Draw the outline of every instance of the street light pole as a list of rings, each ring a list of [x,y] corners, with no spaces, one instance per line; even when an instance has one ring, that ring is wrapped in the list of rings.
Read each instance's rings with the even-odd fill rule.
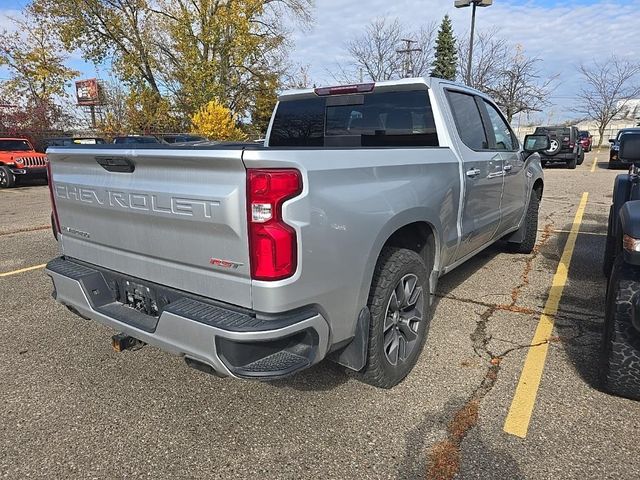
[[[466,84],[471,86],[472,64],[473,53],[475,28],[476,12],[477,6],[476,1],[473,1],[472,6],[472,15],[470,35],[470,41],[468,58],[467,73]]]
[[[472,6],[472,14],[470,38],[468,61],[466,72],[466,80],[467,85],[471,86],[473,52],[476,14],[477,7],[487,7],[492,5],[493,0],[455,0],[454,5],[457,8],[463,8]]]

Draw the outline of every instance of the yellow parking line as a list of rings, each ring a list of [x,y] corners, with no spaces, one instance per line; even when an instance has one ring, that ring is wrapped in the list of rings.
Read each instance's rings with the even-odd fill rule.
[[[33,266],[16,270],[8,272],[2,273],[0,273],[0,277],[6,277],[26,272],[44,268],[47,264],[41,264],[39,265]]]
[[[567,281],[569,268],[588,198],[589,193],[584,192],[578,209],[559,264],[555,273],[545,306],[531,344],[536,346],[530,348],[526,358],[519,382],[508,414],[505,421],[504,428],[505,432],[522,438],[526,437],[545,363],[548,350],[548,341],[552,333],[554,325],[554,317],[558,310],[559,304]]]
[[[596,169],[598,159],[597,156],[594,159],[593,164],[591,168],[591,173],[594,173]]]
[[[578,233],[581,235],[602,236],[607,236],[607,232],[591,232],[583,231]],[[572,232],[569,230],[557,229],[551,231],[551,233],[558,233],[567,234]],[[545,230],[543,229],[539,229],[536,231],[541,232],[545,232]]]

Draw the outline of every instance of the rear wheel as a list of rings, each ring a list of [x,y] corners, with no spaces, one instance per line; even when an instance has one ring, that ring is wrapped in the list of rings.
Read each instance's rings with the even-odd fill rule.
[[[12,188],[15,184],[15,177],[8,167],[2,165],[0,168],[0,188]]]
[[[604,330],[601,349],[600,378],[602,387],[613,394],[638,400],[640,399],[640,332],[633,327],[632,320],[633,312],[640,293],[640,271],[624,262],[622,257],[618,257],[614,264],[608,291]]]
[[[574,157],[573,159],[568,162],[567,163],[567,167],[570,169],[576,169],[577,165],[577,157]]]
[[[431,317],[429,275],[422,257],[412,250],[390,247],[385,247],[376,266],[368,303],[371,315],[367,364],[358,374],[363,381],[372,385],[383,388],[390,388],[401,382],[415,365],[425,342]]]

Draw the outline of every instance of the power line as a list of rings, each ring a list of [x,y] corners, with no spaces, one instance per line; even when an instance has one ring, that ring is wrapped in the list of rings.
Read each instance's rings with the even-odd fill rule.
[[[414,76],[413,67],[413,60],[412,56],[413,52],[422,52],[422,49],[418,47],[414,48],[410,48],[412,43],[417,43],[417,40],[407,39],[401,39],[402,42],[405,42],[405,48],[403,49],[395,50],[399,54],[404,55],[404,76],[407,78]]]

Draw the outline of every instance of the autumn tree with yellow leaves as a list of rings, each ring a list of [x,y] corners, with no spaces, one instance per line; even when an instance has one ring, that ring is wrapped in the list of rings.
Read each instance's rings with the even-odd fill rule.
[[[12,104],[16,110],[13,119],[2,123],[16,123],[18,118],[22,118],[20,127],[35,130],[46,130],[59,125],[66,116],[61,104],[67,95],[65,88],[78,73],[65,65],[66,57],[59,38],[52,31],[52,27],[45,17],[37,15],[32,9],[28,8],[22,17],[13,19],[16,28],[14,32],[0,31],[0,65],[8,70],[10,78],[2,84],[0,93],[3,103]]]
[[[283,18],[296,19],[302,24],[310,23],[313,0],[137,0],[106,2],[99,0],[34,0],[34,8],[51,19],[69,51],[79,50],[84,58],[98,64],[112,61],[116,75],[124,82],[137,88],[142,85],[152,93],[168,101],[183,117],[190,118],[211,101],[216,101],[239,118],[245,118],[274,100],[264,98],[265,91],[274,96],[275,89],[264,86],[282,77],[287,65],[288,32],[283,22]],[[260,112],[260,122],[264,125],[264,115]]]
[[[246,134],[237,126],[237,120],[230,110],[213,99],[195,113],[192,119],[193,128],[193,132],[207,137],[212,140],[226,141],[237,140],[246,140]]]

